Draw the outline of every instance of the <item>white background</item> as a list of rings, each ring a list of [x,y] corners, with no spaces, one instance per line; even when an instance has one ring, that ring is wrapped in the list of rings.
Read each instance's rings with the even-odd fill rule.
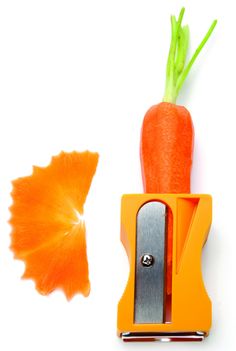
[[[235,81],[236,75],[235,0],[191,0],[186,1],[146,0],[73,0],[6,0],[0,2],[0,350],[45,350],[165,350],[235,350],[235,270],[236,218],[235,213],[236,181],[236,136]],[[200,344],[124,344],[116,336],[116,307],[128,277],[128,261],[119,240],[119,226],[120,198],[123,193],[142,192],[139,158],[139,135],[143,116],[148,108],[162,100],[164,90],[165,66],[170,36],[169,16],[172,12],[177,15],[182,5],[186,7],[184,22],[190,24],[191,35],[191,51],[196,47],[215,17],[219,21],[214,33],[195,65],[178,101],[191,111],[196,133],[194,162],[192,177],[192,192],[212,193],[214,200],[214,219],[212,229],[203,254],[203,272],[206,286],[213,303],[213,324],[210,337]],[[9,213],[11,180],[31,174],[32,164],[46,166],[52,156],[64,151],[81,150],[99,151],[100,157],[98,168],[86,204],[88,251],[92,290],[88,299],[77,295],[69,304],[61,292],[56,292],[47,297],[40,296],[34,288],[33,282],[20,280],[24,267],[23,263],[14,260],[8,248],[10,241]]]

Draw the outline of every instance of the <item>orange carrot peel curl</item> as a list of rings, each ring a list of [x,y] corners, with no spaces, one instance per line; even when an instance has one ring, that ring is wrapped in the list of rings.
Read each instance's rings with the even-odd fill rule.
[[[33,279],[40,294],[46,295],[58,288],[62,289],[69,300],[77,293],[81,293],[87,297],[90,291],[90,284],[88,274],[88,264],[86,250],[86,235],[85,224],[83,219],[84,205],[98,162],[98,154],[87,151],[82,153],[75,152],[69,153],[61,153],[52,159],[48,167],[34,167],[32,176],[20,178],[14,181],[12,195],[13,203],[10,208],[11,214],[10,222],[12,226],[11,241],[11,248],[16,258],[25,261],[25,271],[23,277]]]
[[[192,159],[194,139],[194,129],[190,113],[185,107],[176,105],[176,100],[186,78],[194,62],[216,26],[217,20],[213,22],[204,38],[188,63],[186,65],[186,60],[189,43],[189,30],[188,26],[182,26],[182,21],[185,9],[183,7],[177,21],[175,16],[171,16],[172,35],[166,71],[166,84],[163,102],[153,106],[148,110],[144,118],[142,127],[140,149],[140,155],[143,181],[144,191],[148,193],[190,193]],[[168,217],[167,256],[167,292],[171,294],[171,276],[172,254],[172,231],[173,225],[171,212]]]

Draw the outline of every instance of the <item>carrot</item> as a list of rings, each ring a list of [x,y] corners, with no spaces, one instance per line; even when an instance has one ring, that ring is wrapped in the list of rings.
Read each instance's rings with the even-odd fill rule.
[[[36,289],[42,294],[46,295],[58,288],[62,289],[69,300],[77,293],[81,293],[87,297],[91,288],[88,275],[88,264],[86,250],[86,231],[83,216],[84,211],[83,207],[95,172],[98,160],[98,154],[87,151],[82,153],[75,152],[67,153],[62,152],[57,156],[52,158],[51,163],[46,167],[34,167],[32,175],[14,180],[12,195],[13,203],[10,208],[11,214],[10,222],[12,227],[11,240],[11,248],[16,258],[24,261],[26,267],[22,278],[35,280]]]
[[[153,107],[146,113],[143,123],[141,141],[141,159],[143,179],[145,192],[150,193],[190,193],[190,178],[192,159],[193,144],[194,132],[192,120],[189,112],[185,107],[176,105],[168,102],[163,102]]]
[[[171,16],[171,21],[172,35],[166,71],[166,87],[163,102],[153,106],[148,110],[144,118],[142,126],[140,148],[140,155],[143,183],[144,191],[148,193],[190,193],[191,185],[191,170],[193,153],[194,135],[194,129],[190,113],[184,106],[180,106],[176,104],[176,100],[186,78],[190,70],[198,55],[209,38],[216,25],[217,21],[213,22],[205,36],[190,60],[186,65],[186,59],[189,43],[189,30],[188,26],[182,26],[182,21],[185,9],[182,8],[177,21],[175,16]],[[167,293],[171,294],[172,247],[172,235],[173,221],[171,213],[169,213],[168,220],[167,249]]]

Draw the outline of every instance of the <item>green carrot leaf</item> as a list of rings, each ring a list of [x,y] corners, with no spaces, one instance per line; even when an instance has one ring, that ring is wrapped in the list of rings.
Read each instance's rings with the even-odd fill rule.
[[[186,61],[189,45],[189,27],[186,25],[182,27],[182,21],[185,10],[186,9],[182,8],[179,15],[178,20],[176,20],[175,16],[171,16],[171,41],[167,63],[166,72],[166,79],[165,92],[163,101],[175,103],[179,93],[187,77],[190,70],[199,54],[211,35],[218,21],[214,20],[205,36],[201,42],[190,60],[186,66]]]
[[[214,20],[208,31],[203,39],[197,48],[195,52],[189,62],[185,68],[183,72],[179,77],[176,86],[176,94],[178,95],[179,92],[182,87],[185,80],[190,70],[199,54],[206,43],[211,35],[217,23],[217,20]]]

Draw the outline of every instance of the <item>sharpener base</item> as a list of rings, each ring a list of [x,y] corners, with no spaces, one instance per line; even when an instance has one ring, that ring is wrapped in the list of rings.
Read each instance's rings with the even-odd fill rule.
[[[192,341],[190,342],[197,341],[202,341],[208,335],[204,332],[198,331],[200,332],[192,332],[170,333],[151,333],[153,332],[147,333],[149,332],[143,333],[134,333],[130,332],[122,333],[121,336],[122,340],[126,342],[147,342],[151,341],[168,342],[177,342],[175,341],[183,342]]]

